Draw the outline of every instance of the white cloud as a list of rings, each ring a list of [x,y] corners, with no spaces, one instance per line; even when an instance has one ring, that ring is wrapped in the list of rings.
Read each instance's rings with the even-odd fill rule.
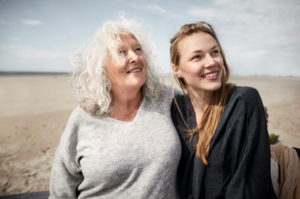
[[[165,14],[167,11],[163,8],[160,6],[156,4],[131,4],[132,7],[140,9],[147,10],[155,14]]]
[[[38,20],[24,19],[20,21],[22,22],[21,23],[25,25],[36,26],[41,25],[44,23]]]
[[[241,8],[237,8],[234,6],[229,6],[219,7],[221,6],[215,7],[208,7],[206,6],[202,7],[200,6],[196,7],[192,6],[194,7],[187,10],[187,14],[193,17],[194,17],[210,21],[225,22],[236,22],[241,23],[241,22],[245,23],[249,21],[257,21],[258,16],[253,14],[246,11],[246,9]]]
[[[298,36],[300,31],[300,23],[298,22],[300,18],[300,5],[298,0],[280,1],[282,0],[249,0],[245,1],[237,0],[213,0],[209,6],[193,6],[185,12],[190,16],[199,20],[205,20],[213,24],[221,34],[221,43],[226,43],[225,53],[229,52],[227,58],[231,59],[236,67],[242,67],[242,70],[235,68],[235,71],[243,71],[243,65],[251,65],[251,67],[246,67],[249,74],[258,73],[288,74],[283,66],[289,65],[290,71],[295,71],[299,74],[291,74],[300,76],[298,64],[296,57],[300,57],[300,41]]]
[[[164,15],[170,18],[175,19],[180,19],[185,18],[184,16],[177,13],[172,13],[170,12],[166,9],[157,4],[149,4],[141,5],[135,4],[131,4],[132,7],[144,10],[146,10],[154,14],[159,15]]]
[[[192,8],[187,10],[187,13],[192,16],[195,17],[204,17],[219,18],[218,10],[214,8],[204,7],[194,7]]]
[[[166,10],[158,5],[156,4],[147,4],[149,5],[145,5],[144,8],[155,13],[162,14],[166,13]]]

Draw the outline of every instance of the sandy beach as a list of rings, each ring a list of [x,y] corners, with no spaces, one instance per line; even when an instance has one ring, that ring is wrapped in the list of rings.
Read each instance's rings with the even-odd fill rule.
[[[0,195],[40,191],[48,190],[52,160],[62,132],[64,128],[69,115],[73,108],[77,106],[76,99],[69,76],[65,75],[0,75],[0,124],[1,128],[0,133]],[[286,145],[300,147],[300,78],[292,77],[263,77],[259,76],[255,77],[233,76],[230,81],[238,85],[255,87],[259,92],[265,105],[268,109],[269,117],[269,133],[274,133],[279,135],[280,142]],[[164,76],[164,82],[170,86],[172,79],[168,76]]]

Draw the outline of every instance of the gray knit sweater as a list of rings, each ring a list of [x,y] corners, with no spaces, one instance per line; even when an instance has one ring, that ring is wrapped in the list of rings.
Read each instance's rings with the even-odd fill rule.
[[[152,102],[144,97],[137,114],[132,122],[124,122],[108,117],[98,117],[89,115],[79,107],[74,110],[71,115],[62,136],[53,161],[50,184],[50,198],[151,198],[177,198],[176,185],[176,176],[177,168],[181,153],[181,149],[180,142],[172,122],[170,112],[170,107],[172,96],[170,88],[164,88],[162,94],[156,101]]]

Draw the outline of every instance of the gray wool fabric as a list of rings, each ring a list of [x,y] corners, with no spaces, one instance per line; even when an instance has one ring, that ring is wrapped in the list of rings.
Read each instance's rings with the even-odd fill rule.
[[[91,116],[79,107],[75,108],[70,117],[62,136],[53,161],[50,184],[50,199],[59,198],[168,198],[177,198],[176,185],[176,176],[178,163],[181,155],[181,150],[180,141],[171,119],[170,108],[172,97],[171,89],[165,87],[160,97],[155,101],[151,101],[144,97],[137,114],[132,122],[124,122],[108,117]]]

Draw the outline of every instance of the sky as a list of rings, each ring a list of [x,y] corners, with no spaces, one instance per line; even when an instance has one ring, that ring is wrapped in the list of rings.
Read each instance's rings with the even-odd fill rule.
[[[300,76],[300,65],[297,61],[300,57],[300,0],[192,0],[182,1],[160,0],[34,0],[0,0],[0,71],[70,72],[72,68],[69,60],[73,54],[80,51],[84,45],[107,20],[117,21],[122,16],[141,24],[141,28],[151,42],[155,57],[156,69],[158,73],[171,73],[171,68],[169,62],[169,41],[183,24],[201,21],[206,21],[214,26],[226,56],[227,61],[233,74],[242,75]]]

